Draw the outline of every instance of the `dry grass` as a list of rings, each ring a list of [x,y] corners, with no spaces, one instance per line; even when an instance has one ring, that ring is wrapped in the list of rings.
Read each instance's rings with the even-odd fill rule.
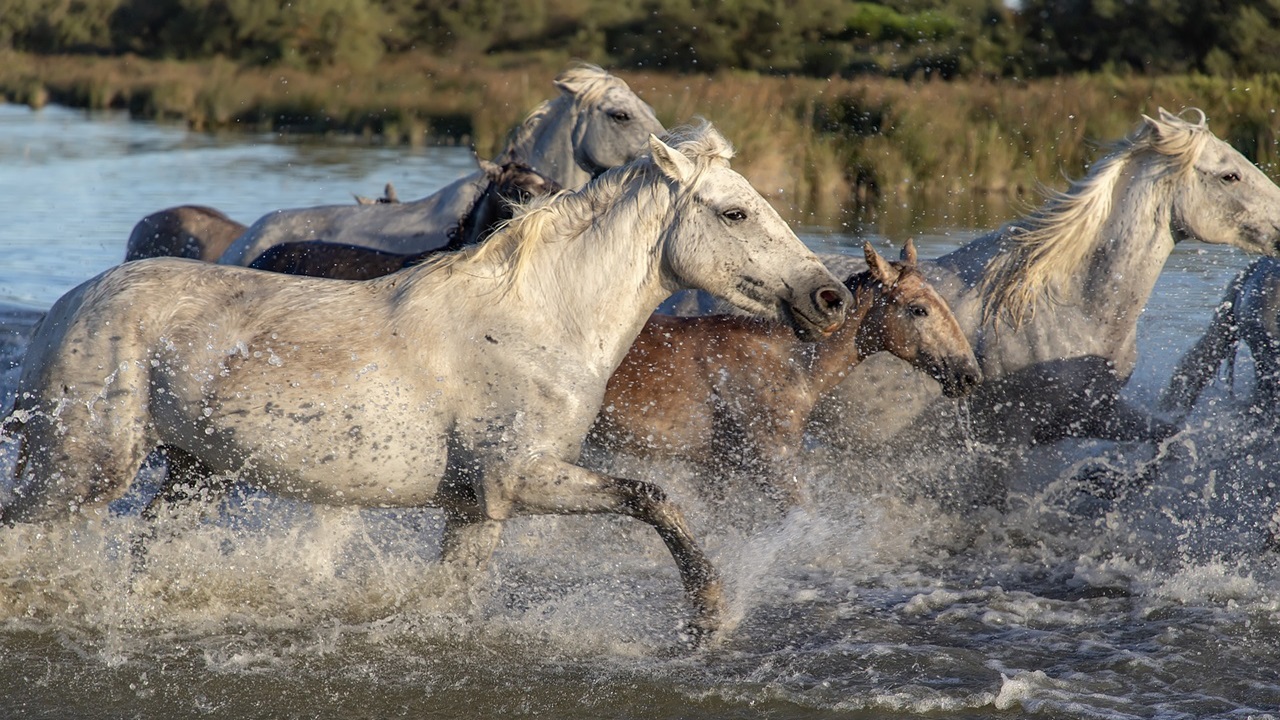
[[[883,78],[827,79],[770,77],[730,72],[708,77],[622,71],[633,88],[653,105],[663,123],[674,126],[702,116],[713,121],[739,149],[735,166],[792,219],[818,224],[849,222],[870,211],[922,207],[939,198],[987,194],[993,208],[1017,198],[1034,200],[1038,185],[1061,187],[1099,155],[1098,143],[1122,137],[1147,113],[1196,105],[1207,112],[1212,128],[1274,174],[1278,173],[1274,107],[1280,106],[1280,76],[1235,80],[1195,76],[1161,78],[1084,76],[1021,82],[905,82]],[[371,75],[336,69],[320,72],[242,67],[226,61],[192,64],[135,58],[45,57],[0,52],[0,92],[10,101],[39,105],[50,102],[90,108],[127,108],[138,118],[183,121],[195,129],[243,128],[284,132],[356,134],[383,143],[453,142],[473,145],[482,156],[496,152],[509,128],[554,91],[550,82],[567,60],[553,56],[503,57],[456,62],[419,54],[385,59]]]

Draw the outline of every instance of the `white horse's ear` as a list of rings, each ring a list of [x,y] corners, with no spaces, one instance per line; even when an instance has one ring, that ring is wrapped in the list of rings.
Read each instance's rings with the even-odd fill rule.
[[[655,135],[650,135],[649,142],[651,153],[655,163],[665,176],[678,183],[686,183],[691,179],[694,172],[694,163],[684,155],[666,144]]]
[[[1145,114],[1141,116],[1145,124],[1149,127],[1151,131],[1158,135],[1165,130],[1168,124],[1168,119],[1169,113],[1161,107],[1158,110],[1159,120],[1151,117]]]
[[[552,82],[561,93],[572,96],[576,95],[581,91],[583,86],[580,82],[575,82],[574,77],[565,77],[563,78],[558,78]]]
[[[1143,120],[1156,135],[1166,134],[1188,124],[1204,127],[1206,123],[1204,112],[1196,108],[1189,108],[1194,111],[1198,117],[1198,122],[1192,122],[1185,119],[1179,114],[1171,113],[1162,107],[1158,107],[1158,120],[1142,114]]]
[[[872,246],[869,242],[864,242],[864,254],[872,277],[885,286],[892,285],[898,278],[898,273]]]
[[[912,239],[908,238],[901,252],[900,261],[906,265],[913,266],[917,265],[917,253]]]

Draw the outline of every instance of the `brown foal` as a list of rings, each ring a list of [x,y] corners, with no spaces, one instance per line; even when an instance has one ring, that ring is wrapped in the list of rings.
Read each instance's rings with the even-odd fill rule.
[[[949,307],[916,268],[914,245],[908,240],[901,262],[887,262],[868,243],[863,247],[870,270],[849,276],[844,282],[855,298],[844,326],[817,343],[800,342],[789,329],[770,322],[733,315],[690,317],[653,315],[608,383],[605,399],[587,440],[590,445],[645,458],[672,458],[693,461],[711,470],[735,466],[754,472],[783,509],[802,503],[804,492],[792,469],[810,413],[821,396],[841,382],[848,370],[873,353],[888,351],[938,380],[947,396],[960,398],[981,381],[981,372],[967,339]]]

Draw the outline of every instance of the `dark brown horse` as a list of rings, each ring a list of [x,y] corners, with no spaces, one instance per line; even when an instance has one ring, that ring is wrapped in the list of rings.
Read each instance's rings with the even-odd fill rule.
[[[850,369],[871,354],[887,350],[935,378],[949,397],[965,396],[982,378],[973,350],[947,304],[916,268],[914,246],[908,241],[902,263],[889,263],[867,245],[863,246],[870,270],[850,276],[845,282],[855,298],[844,325],[831,336],[815,343],[800,342],[783,325],[735,315],[684,317],[653,315],[609,381],[602,408],[588,437],[589,445],[642,457],[689,459],[712,471],[736,464],[756,474],[785,509],[801,502],[804,494],[790,467],[800,446],[809,414],[821,396],[839,383]]]
[[[183,205],[165,209],[148,215],[135,225],[127,244],[126,261],[167,256],[197,259],[215,263],[229,245],[245,231],[247,226],[231,219],[217,209],[195,205]]]
[[[500,165],[481,160],[479,164],[490,182],[457,226],[450,231],[448,245],[420,253],[400,254],[354,245],[321,241],[286,242],[272,246],[250,264],[251,268],[291,274],[352,280],[364,280],[382,276],[419,263],[427,257],[482,242],[502,223],[512,218],[515,204],[526,202],[531,198],[561,191],[559,184],[522,163],[512,162]],[[394,193],[389,187],[388,198]]]

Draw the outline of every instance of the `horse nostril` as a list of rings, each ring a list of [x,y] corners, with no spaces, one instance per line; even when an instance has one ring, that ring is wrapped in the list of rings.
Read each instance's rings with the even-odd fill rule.
[[[827,313],[831,313],[842,308],[844,304],[844,300],[841,294],[830,288],[826,288],[816,292],[816,303],[819,309]]]

